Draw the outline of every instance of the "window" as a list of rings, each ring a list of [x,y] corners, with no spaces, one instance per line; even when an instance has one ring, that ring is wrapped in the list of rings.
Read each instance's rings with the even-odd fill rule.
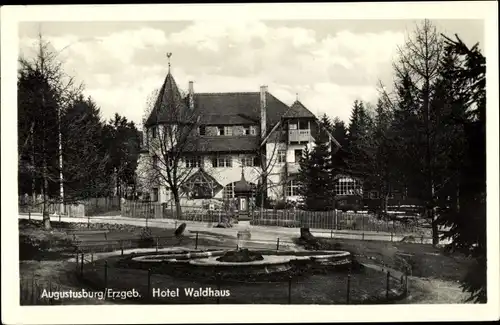
[[[278,150],[278,163],[285,163],[286,161],[286,150]]]
[[[300,149],[297,149],[295,150],[294,151],[295,162],[298,163],[299,163],[302,157],[302,152],[304,151]]]
[[[289,124],[289,130],[296,130],[297,128],[297,124]]]
[[[228,156],[217,156],[212,159],[212,163],[213,167],[232,167],[232,157]]]
[[[156,138],[157,136],[157,128],[158,127],[154,126],[151,128],[152,132],[152,138]]]
[[[152,198],[150,199],[154,202],[157,202],[159,198],[159,189],[157,188],[153,188]]]
[[[234,197],[234,183],[230,183],[225,186],[223,190],[223,199],[225,200],[229,199],[233,199]]]
[[[243,134],[246,135],[250,135],[250,126],[243,126]]]
[[[188,198],[193,199],[208,199],[213,197],[213,190],[210,184],[196,176],[195,178],[186,182],[184,186]]]
[[[373,199],[377,199],[378,197],[378,191],[371,191],[370,194],[370,198]]]
[[[259,165],[258,160],[258,158],[254,156],[247,156],[241,158],[241,162],[242,166],[247,167],[257,166]]]
[[[250,135],[256,135],[256,127],[254,126],[250,126]]]
[[[354,179],[347,177],[338,178],[335,184],[335,191],[336,195],[342,196],[349,195],[354,195],[357,193],[362,193],[361,182],[355,179]]]
[[[202,136],[206,135],[206,127],[204,126],[199,126],[198,129],[198,134]]]
[[[298,181],[294,180],[289,180],[286,187],[286,196],[298,196],[299,194],[299,185]]]
[[[158,160],[159,162],[158,156],[154,155],[152,158],[153,169],[157,170],[158,168]]]
[[[197,167],[201,167],[202,165],[202,157],[198,156],[193,156],[189,157],[186,157],[185,159],[186,167],[191,168]]]
[[[232,134],[232,126],[217,126],[217,135],[222,136],[231,136]]]
[[[299,121],[299,129],[304,130],[309,129],[309,122],[307,121]]]

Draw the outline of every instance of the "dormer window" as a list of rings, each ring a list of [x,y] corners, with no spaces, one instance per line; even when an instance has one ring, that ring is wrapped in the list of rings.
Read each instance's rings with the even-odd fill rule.
[[[154,126],[152,128],[152,138],[156,138],[157,136],[157,128],[158,127]]]
[[[243,126],[243,135],[256,135],[256,127],[252,125],[245,125],[247,126]]]
[[[198,134],[202,136],[206,135],[206,127],[204,126],[199,126],[198,129]]]
[[[218,126],[217,129],[217,135],[222,136],[231,136],[232,134],[232,127],[230,126]]]

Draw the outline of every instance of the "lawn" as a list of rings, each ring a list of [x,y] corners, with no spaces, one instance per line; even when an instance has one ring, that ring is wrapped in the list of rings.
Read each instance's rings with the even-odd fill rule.
[[[469,266],[473,261],[462,254],[456,253],[448,253],[445,249],[426,244],[398,242],[375,241],[346,239],[315,238],[322,249],[338,249],[348,251],[355,255],[360,262],[382,265],[386,265],[393,268],[399,268],[397,256],[403,254],[411,266],[411,276],[450,281],[461,281],[465,275]],[[311,245],[297,239],[297,243],[301,244],[307,249],[314,249]]]

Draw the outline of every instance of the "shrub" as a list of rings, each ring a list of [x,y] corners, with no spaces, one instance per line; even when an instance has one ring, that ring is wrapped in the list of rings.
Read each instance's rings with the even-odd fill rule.
[[[153,246],[154,244],[154,238],[152,234],[152,232],[150,228],[143,228],[143,230],[141,231],[139,240],[138,245],[141,248],[148,248]]]

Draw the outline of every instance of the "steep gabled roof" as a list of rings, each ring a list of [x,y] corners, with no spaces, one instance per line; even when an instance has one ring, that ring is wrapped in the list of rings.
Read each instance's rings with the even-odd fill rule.
[[[284,116],[286,118],[316,118],[314,114],[305,107],[300,101],[296,100],[289,109]]]
[[[169,71],[161,88],[149,117],[146,122],[146,126],[154,125],[158,123],[179,122],[186,113],[188,108],[180,93],[180,92],[173,77]]]
[[[195,93],[194,98],[195,109],[201,117],[200,124],[251,124],[260,123],[260,92],[235,92],[233,93]],[[267,91],[266,96],[267,107],[266,110],[267,128],[271,129],[290,108]]]

